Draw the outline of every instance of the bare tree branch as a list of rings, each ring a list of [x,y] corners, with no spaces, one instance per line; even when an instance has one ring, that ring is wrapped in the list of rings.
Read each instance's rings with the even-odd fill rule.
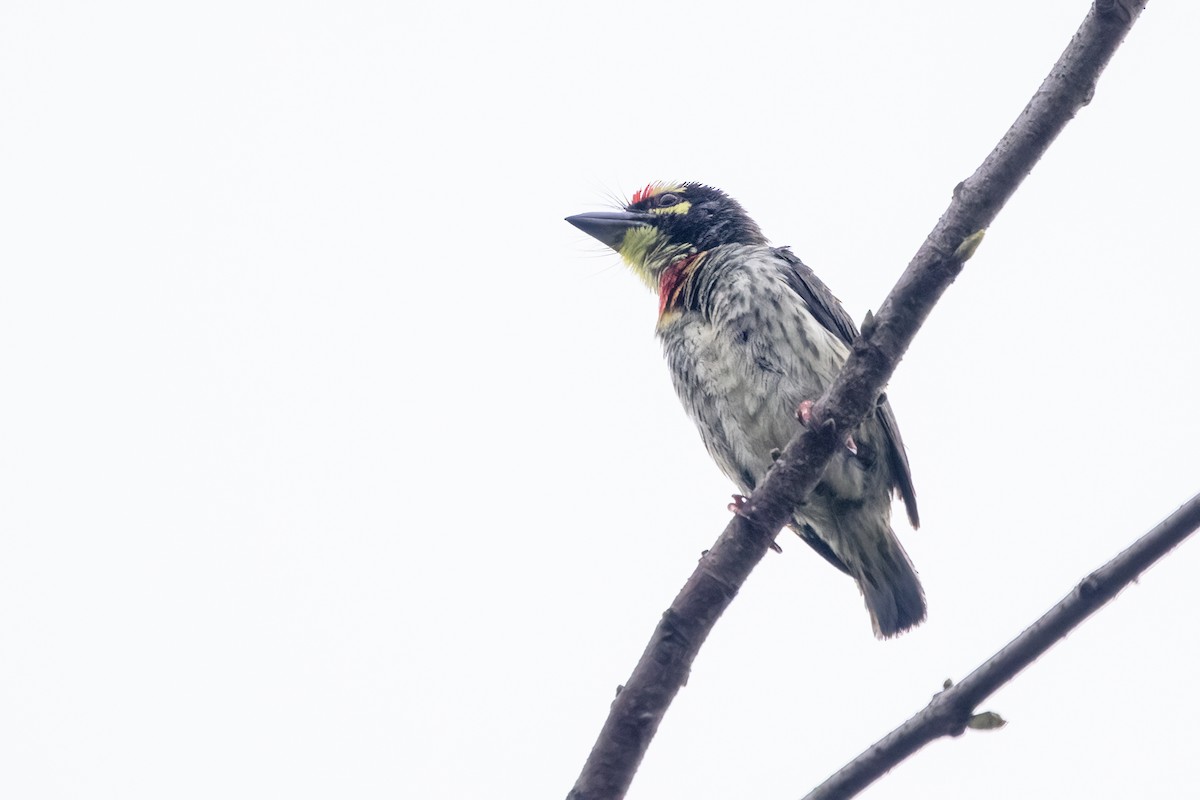
[[[870,413],[894,369],[925,318],[973,252],[979,236],[1070,119],[1091,99],[1097,79],[1145,4],[1134,0],[1096,0],[1077,33],[1021,115],[975,173],[955,189],[953,200],[871,322],[864,327],[840,376],[815,406],[813,426],[789,442],[775,466],[703,558],[662,619],[628,681],[616,697],[598,739],[568,800],[605,800],[623,797],[669,704],[685,681],[693,660],[713,626],[797,506],[815,486],[838,444]]]
[[[960,735],[978,705],[1134,580],[1147,568],[1200,527],[1200,495],[1196,495],[1165,520],[1127,549],[1079,583],[1074,590],[1015,639],[971,673],[960,683],[936,695],[926,708],[872,746],[807,795],[803,800],[840,800],[853,796],[924,745],[942,736]]]

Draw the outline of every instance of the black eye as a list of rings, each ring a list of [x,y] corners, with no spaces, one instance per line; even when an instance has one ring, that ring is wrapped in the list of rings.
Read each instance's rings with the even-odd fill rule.
[[[656,197],[656,203],[657,207],[669,207],[678,204],[681,200],[678,194],[666,193]]]

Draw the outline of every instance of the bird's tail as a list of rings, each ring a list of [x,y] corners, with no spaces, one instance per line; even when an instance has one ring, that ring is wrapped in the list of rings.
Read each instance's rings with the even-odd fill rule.
[[[836,517],[837,537],[830,545],[857,582],[865,600],[876,636],[880,638],[892,637],[917,625],[926,618],[926,603],[924,593],[914,567],[890,526],[887,516],[862,509],[844,512]]]

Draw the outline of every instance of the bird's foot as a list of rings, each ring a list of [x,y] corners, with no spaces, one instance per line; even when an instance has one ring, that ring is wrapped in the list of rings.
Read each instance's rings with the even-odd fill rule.
[[[804,400],[799,405],[796,412],[796,416],[805,427],[808,427],[812,419],[812,412],[814,405],[814,401],[810,400]]]
[[[744,518],[748,518],[745,508],[748,498],[742,495],[734,494],[731,501],[727,507],[730,512],[736,515]],[[773,541],[769,544],[772,551],[782,554],[782,547]]]
[[[814,401],[810,400],[804,400],[799,405],[796,412],[796,415],[800,422],[806,427],[810,425],[813,415]],[[845,445],[852,455],[858,455],[858,447],[852,436],[847,435]]]

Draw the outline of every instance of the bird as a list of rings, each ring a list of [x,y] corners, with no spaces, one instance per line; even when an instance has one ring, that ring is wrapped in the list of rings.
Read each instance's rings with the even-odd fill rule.
[[[780,451],[811,417],[812,403],[829,387],[847,358],[858,329],[833,293],[788,247],[774,247],[735,198],[704,183],[660,181],[646,185],[620,211],[597,211],[568,216],[566,221],[610,248],[658,295],[657,337],[661,343],[675,390],[717,466],[747,496],[762,482]],[[915,569],[889,521],[894,493],[902,499],[911,527],[919,528],[919,517],[908,457],[889,400],[882,395],[873,414],[847,437],[806,502],[793,510],[789,526],[815,551],[858,583],[877,638],[890,638],[919,624],[926,618],[926,598]]]

